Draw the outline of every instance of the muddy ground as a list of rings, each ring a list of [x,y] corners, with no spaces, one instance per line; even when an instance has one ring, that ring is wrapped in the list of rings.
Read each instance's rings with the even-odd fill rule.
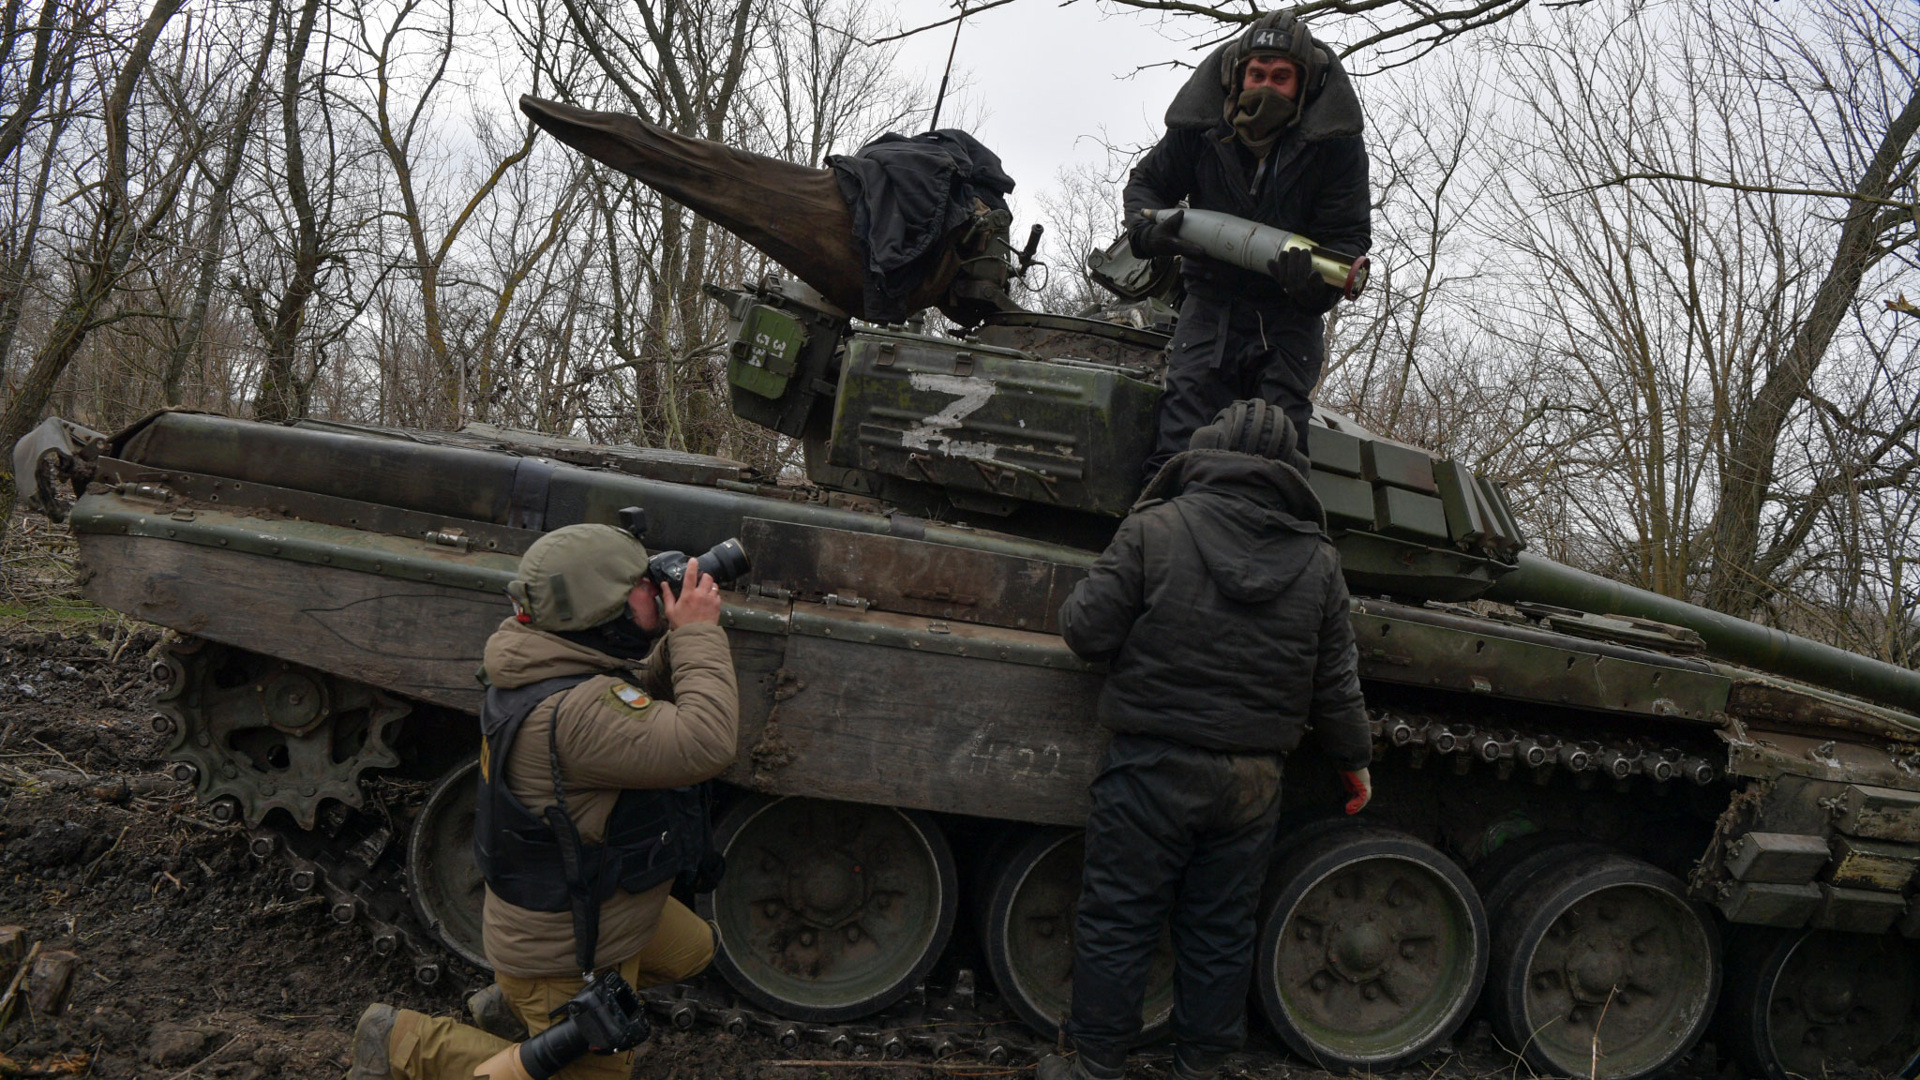
[[[0,1076],[87,1075],[102,1077],[216,1078],[337,1077],[346,1071],[352,1023],[366,1003],[378,999],[431,1012],[454,1013],[487,976],[452,960],[437,987],[416,986],[405,959],[374,956],[364,929],[333,923],[317,896],[302,897],[287,887],[287,865],[251,856],[240,828],[214,822],[180,784],[165,776],[161,739],[148,728],[150,691],[145,674],[159,630],[123,620],[77,621],[69,612],[54,629],[0,628],[0,924],[21,925],[44,950],[71,950],[78,958],[69,1007],[58,1017],[33,1015],[20,1006],[0,1036]],[[654,1039],[643,1047],[635,1075],[655,1080],[720,1076],[775,1080],[905,1080],[918,1076],[1018,1076],[1029,1067],[994,1068],[960,1058],[938,1069],[902,1062],[872,1069],[850,1059],[828,1066],[782,1067],[780,1059],[833,1057],[811,1044],[791,1053],[759,1034],[733,1037],[708,1026],[680,1033],[657,1023]],[[1527,1075],[1494,1049],[1483,1024],[1476,1023],[1451,1046],[1403,1077]],[[1326,1077],[1268,1049],[1235,1063],[1233,1072],[1276,1080]],[[1149,1054],[1134,1070],[1138,1077],[1165,1080],[1167,1060]],[[1712,1051],[1702,1051],[1688,1074],[1712,1075]]]

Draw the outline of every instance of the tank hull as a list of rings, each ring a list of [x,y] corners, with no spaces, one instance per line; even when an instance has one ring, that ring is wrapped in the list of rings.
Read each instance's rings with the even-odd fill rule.
[[[161,720],[206,800],[271,837],[343,912],[434,971],[433,935],[474,957],[476,921],[448,909],[478,886],[445,853],[461,851],[459,787],[477,742],[478,668],[485,639],[511,611],[502,591],[526,545],[546,530],[646,506],[650,547],[700,550],[738,534],[755,558],[752,574],[729,589],[724,615],[742,691],[740,753],[725,780],[728,837],[761,844],[767,829],[847,827],[843,840],[791,856],[819,874],[862,836],[891,836],[924,856],[896,874],[923,923],[863,911],[854,924],[914,945],[884,962],[798,951],[780,928],[821,926],[821,913],[786,909],[771,925],[719,894],[705,902],[734,938],[758,943],[722,966],[767,1024],[855,1019],[892,1006],[936,966],[953,930],[956,888],[989,917],[972,929],[1002,991],[1018,994],[1030,1022],[1058,1004],[1022,928],[1065,917],[1074,872],[1042,858],[1084,820],[1108,736],[1094,719],[1102,672],[1073,656],[1055,632],[1058,607],[1095,557],[1081,548],[909,517],[860,500],[814,498],[757,480],[734,463],[484,429],[453,435],[270,425],[171,413],[121,435],[99,457],[72,514],[89,599],[188,635],[162,663]],[[1713,955],[1724,930],[1743,964],[1771,965],[1762,1000],[1737,998],[1750,1019],[1797,997],[1804,961],[1782,962],[1754,933],[1867,935],[1879,953],[1903,956],[1906,892],[1920,872],[1920,724],[1910,714],[1705,655],[1698,640],[1656,623],[1620,626],[1557,608],[1525,617],[1368,595],[1362,566],[1352,616],[1376,739],[1373,827],[1346,834],[1310,825],[1271,885],[1263,938],[1275,973],[1258,998],[1289,1042],[1323,1059],[1374,1067],[1416,1056],[1455,1025],[1384,1019],[1362,1039],[1323,1043],[1289,1016],[1367,1016],[1342,998],[1306,999],[1278,973],[1317,963],[1290,928],[1321,904],[1316,888],[1352,890],[1391,867],[1413,867],[1424,923],[1443,930],[1470,977],[1419,982],[1417,948],[1396,978],[1452,995],[1419,1015],[1465,1017],[1483,971],[1516,972],[1511,947],[1543,947],[1559,918],[1504,916],[1492,898],[1522,893],[1575,920],[1586,897],[1614,889],[1673,941],[1694,942],[1674,999],[1693,1019],[1621,1058],[1655,1071],[1690,1044],[1721,985]],[[326,734],[363,732],[324,794],[302,800],[274,755]],[[1323,821],[1338,796],[1310,744],[1288,759],[1288,821]],[[384,839],[380,779],[444,776],[402,846]],[[348,719],[290,715],[246,696],[247,685],[319,687],[332,702],[371,702]],[[1501,869],[1506,845],[1566,837],[1537,881]],[[1486,999],[1509,1024],[1535,1023],[1534,973]],[[756,856],[736,869],[738,887],[777,895],[784,864]],[[380,851],[413,861],[387,879],[341,853]],[[1877,1055],[1907,1036],[1904,1015],[1885,1018]],[[850,974],[809,982],[790,973],[832,960]],[[414,915],[392,908],[397,879],[414,899]],[[1360,473],[1393,479],[1388,459],[1368,459]],[[1742,1055],[1765,1062],[1763,1022]],[[1459,863],[1493,876],[1461,887]],[[679,989],[655,1000],[667,1012],[688,1000]]]

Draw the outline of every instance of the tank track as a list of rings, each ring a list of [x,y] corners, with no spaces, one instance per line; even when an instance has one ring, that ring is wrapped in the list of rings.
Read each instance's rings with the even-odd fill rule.
[[[199,798],[215,807],[217,817],[258,826],[271,810],[282,809],[309,830],[328,800],[354,807],[361,806],[363,777],[400,763],[388,738],[412,707],[372,687],[281,660],[197,638],[183,637],[167,644],[148,672],[156,690],[156,712],[150,722],[155,732],[166,737],[174,778],[194,785]]]
[[[638,992],[656,1021],[682,1031],[705,1025],[738,1036],[753,1032],[771,1039],[790,1052],[811,1044],[846,1059],[901,1059],[913,1055],[939,1060],[970,1053],[989,1066],[1032,1061],[1051,1049],[993,996],[976,992],[974,972],[963,967],[945,987],[917,986],[902,1003],[855,1023],[828,1025],[791,1020],[739,1002],[712,975],[690,982],[642,989]],[[405,872],[391,827],[376,818],[386,816],[388,798],[418,794],[404,789],[399,792],[371,792],[367,807],[356,812],[336,805],[319,812],[320,826],[314,833],[271,821],[247,830],[249,852],[264,863],[278,859],[287,865],[287,885],[294,894],[313,897],[337,924],[364,926],[377,956],[404,956],[412,963],[414,980],[425,987],[438,984],[446,972],[447,950],[421,928],[405,900]]]
[[[368,932],[373,953],[380,956],[405,956],[412,964],[415,981],[424,986],[437,985],[446,969],[447,949],[420,924],[409,907],[401,835],[393,824],[388,800],[397,795],[416,801],[426,785],[382,779],[377,785],[396,790],[371,792],[372,811],[331,804],[318,811],[316,829],[306,830],[274,820],[247,829],[249,851],[264,864],[278,857],[288,866],[286,885],[297,896],[314,898],[336,924],[361,924]]]
[[[745,1004],[711,973],[693,982],[644,989],[639,993],[656,1021],[679,1031],[705,1026],[736,1035],[758,1033],[791,1052],[816,1046],[834,1057],[852,1059],[949,1058],[964,1054],[991,1066],[1028,1063],[1053,1049],[992,994],[977,991],[974,971],[961,967],[945,986],[921,984],[901,1003],[855,1023],[823,1024],[792,1020]],[[280,818],[249,828],[249,850],[264,862],[277,858],[287,863],[287,886],[296,894],[313,896],[335,922],[364,926],[375,955],[405,957],[420,985],[436,985],[447,971],[448,950],[419,921],[410,907],[402,837],[393,811],[420,802],[430,784],[373,776],[364,781],[367,796],[356,810],[335,802],[317,809],[311,831]],[[1567,771],[1582,788],[1604,779],[1619,788],[1640,777],[1657,783],[1711,785],[1722,771],[1704,756],[1649,738],[1587,739],[1542,730],[1525,733],[1392,709],[1372,713],[1377,758],[1404,752],[1416,766],[1440,759],[1462,774],[1478,765],[1507,780],[1516,772],[1544,784],[1555,771]]]

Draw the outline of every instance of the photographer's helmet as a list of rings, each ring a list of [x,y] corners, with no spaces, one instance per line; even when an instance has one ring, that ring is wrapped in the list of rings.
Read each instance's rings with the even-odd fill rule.
[[[1326,49],[1315,42],[1308,28],[1291,9],[1267,13],[1249,25],[1236,41],[1223,59],[1220,70],[1224,88],[1230,101],[1237,97],[1242,85],[1247,60],[1254,56],[1283,57],[1291,61],[1299,68],[1303,107],[1332,59]]]
[[[520,621],[549,632],[586,630],[625,613],[630,590],[647,576],[648,552],[639,541],[623,529],[601,524],[575,524],[547,533],[529,547],[507,589]]]

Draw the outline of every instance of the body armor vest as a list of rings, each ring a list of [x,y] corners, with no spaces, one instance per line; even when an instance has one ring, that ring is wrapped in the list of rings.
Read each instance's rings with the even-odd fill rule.
[[[489,888],[502,900],[535,911],[573,910],[577,950],[584,970],[590,969],[597,937],[599,906],[619,888],[635,894],[674,879],[681,869],[681,846],[672,826],[682,818],[682,803],[698,794],[691,789],[622,791],[607,819],[601,844],[583,843],[566,811],[557,754],[557,731],[549,735],[549,755],[558,805],[538,816],[510,792],[504,776],[507,756],[526,718],[542,702],[595,676],[581,675],[550,679],[515,689],[488,688],[480,713],[483,741],[474,831],[474,860]]]

